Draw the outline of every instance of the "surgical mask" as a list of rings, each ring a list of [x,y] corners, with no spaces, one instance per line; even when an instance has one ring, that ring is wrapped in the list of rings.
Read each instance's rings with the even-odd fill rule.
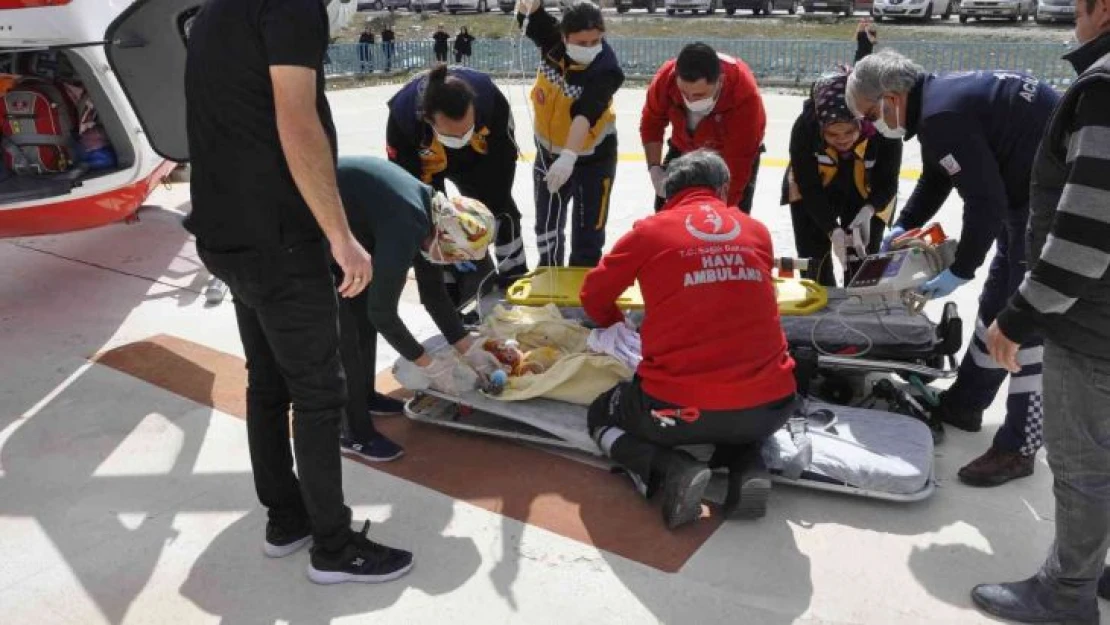
[[[576,63],[582,65],[590,65],[593,61],[602,51],[602,46],[600,43],[594,46],[583,46],[567,43],[566,48],[567,55]]]
[[[440,143],[449,149],[460,149],[466,147],[470,142],[474,133],[473,125],[462,137],[447,136],[440,133],[433,128],[433,132]]]
[[[707,113],[711,111],[715,105],[717,100],[717,97],[706,98],[695,101],[690,101],[683,96],[683,100],[686,107],[690,112],[697,113]]]
[[[906,129],[901,126],[900,114],[897,108],[895,109],[897,127],[890,127],[887,123],[885,117],[885,99],[880,99],[880,113],[877,119],[873,123],[876,130],[884,137],[890,139],[903,139],[906,134]]]

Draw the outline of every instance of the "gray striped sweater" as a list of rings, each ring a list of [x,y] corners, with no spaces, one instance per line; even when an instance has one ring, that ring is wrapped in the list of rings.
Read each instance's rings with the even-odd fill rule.
[[[1038,332],[1063,347],[1098,358],[1110,360],[1110,33],[1106,33],[1067,56],[1081,74],[1059,103],[1038,152],[1033,171],[1028,257],[1032,268],[998,319],[1001,330],[1010,339],[1023,344]]]

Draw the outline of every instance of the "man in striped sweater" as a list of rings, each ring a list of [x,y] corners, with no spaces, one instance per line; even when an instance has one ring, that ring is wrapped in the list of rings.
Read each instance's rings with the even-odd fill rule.
[[[1055,481],[1056,511],[1056,540],[1038,575],[1018,583],[981,585],[971,592],[976,603],[992,615],[1023,622],[1099,623],[1097,593],[1110,541],[1110,357],[1110,0],[1076,0],[1076,36],[1083,45],[1066,57],[1081,75],[1058,104],[1038,152],[1032,177],[1029,258],[1037,259],[1007,306],[988,330],[988,348],[994,360],[1010,371],[1019,370],[1018,346],[1036,333],[1044,335],[1044,440]],[[1110,587],[1103,579],[1103,594]]]

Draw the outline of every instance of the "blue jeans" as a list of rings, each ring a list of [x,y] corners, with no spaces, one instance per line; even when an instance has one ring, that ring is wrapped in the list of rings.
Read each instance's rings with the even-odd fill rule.
[[[1056,502],[1056,537],[1048,558],[1040,573],[1041,580],[1059,593],[1083,601],[1093,601],[1110,543],[1110,410],[1110,360],[1093,359],[1049,342],[1044,348],[1044,435],[1048,462],[1054,475],[1054,491]]]

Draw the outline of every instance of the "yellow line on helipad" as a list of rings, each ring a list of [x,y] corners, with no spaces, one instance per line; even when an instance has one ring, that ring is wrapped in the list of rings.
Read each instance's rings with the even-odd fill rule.
[[[765,167],[784,168],[789,164],[788,159],[764,156],[761,160],[761,166]],[[631,152],[633,153],[620,153],[618,156],[618,162],[644,162],[645,160],[643,153]],[[920,177],[921,173],[920,169],[910,168],[903,168],[900,172],[900,178],[907,180],[916,180]],[[521,152],[520,160],[531,162],[535,158],[535,153],[529,152]]]

